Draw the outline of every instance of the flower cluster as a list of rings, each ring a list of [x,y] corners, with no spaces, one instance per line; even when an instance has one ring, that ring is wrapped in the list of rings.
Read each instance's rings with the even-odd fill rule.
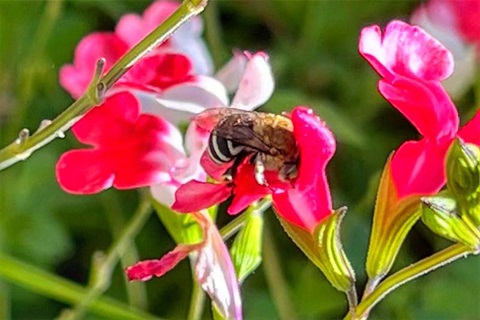
[[[334,211],[325,169],[337,149],[334,136],[323,121],[309,107],[297,106],[287,115],[298,156],[297,175],[287,180],[280,177],[280,170],[267,170],[263,172],[265,183],[259,182],[254,161],[257,151],[244,155],[241,163],[231,162],[220,165],[213,160],[207,149],[209,138],[216,125],[195,114],[210,108],[232,108],[250,111],[265,103],[273,93],[274,83],[267,55],[263,53],[235,52],[233,59],[214,75],[208,52],[201,39],[202,23],[197,17],[186,24],[166,42],[141,59],[106,93],[105,100],[82,117],[72,128],[74,137],[91,148],[71,150],[63,154],[57,163],[56,172],[60,186],[68,192],[78,194],[97,193],[109,188],[126,189],[148,187],[156,200],[178,212],[190,213],[203,232],[203,240],[193,244],[182,244],[160,259],[140,262],[126,270],[130,280],[147,280],[153,276],[161,276],[186,257],[190,257],[197,278],[224,317],[238,319],[242,318],[239,288],[227,249],[216,227],[204,210],[232,198],[227,213],[237,214],[259,199],[269,197],[287,232],[312,256],[323,257],[317,251],[325,248],[319,244],[324,228],[335,228],[334,232],[323,232],[332,235],[339,263],[348,265],[337,233],[342,214]],[[453,72],[453,57],[449,50],[420,28],[400,21],[392,21],[383,33],[377,25],[363,28],[358,50],[379,75],[378,91],[414,125],[422,137],[417,141],[407,141],[400,146],[386,165],[392,187],[385,203],[395,208],[379,208],[392,215],[403,212],[397,208],[403,200],[437,193],[446,184],[445,161],[447,151],[457,138],[480,146],[480,111],[461,129],[458,113],[442,83]],[[121,19],[114,32],[100,32],[86,36],[76,48],[74,64],[62,67],[60,81],[73,97],[78,98],[83,94],[92,78],[96,61],[102,57],[107,58],[106,70],[111,69],[116,61],[173,12],[178,6],[176,2],[159,1],[152,4],[141,16],[130,14]],[[329,257],[320,262],[329,279],[340,273]],[[462,22],[456,21],[455,30],[463,32],[464,39],[478,44],[478,33],[467,32]],[[455,6],[462,10],[463,6],[447,2],[431,1],[429,6]],[[354,277],[350,276],[345,291],[354,290]],[[189,121],[184,137],[177,125]],[[416,16],[427,15],[428,7],[421,7]],[[224,179],[225,170],[233,170],[231,179]]]
[[[159,202],[169,206],[173,203],[175,190],[184,182],[194,178],[204,180],[206,176],[198,161],[206,146],[208,135],[193,123],[188,127],[184,142],[181,134],[176,125],[183,121],[188,121],[192,115],[207,108],[232,106],[250,111],[265,102],[273,92],[273,79],[266,54],[260,52],[255,54],[237,52],[229,63],[215,77],[207,75],[212,73],[209,55],[200,37],[202,27],[201,20],[196,18],[186,24],[167,42],[142,59],[117,82],[102,104],[89,112],[73,126],[73,132],[80,142],[91,145],[90,149],[73,150],[63,154],[57,165],[57,178],[62,188],[70,193],[83,194],[96,193],[111,187],[127,189],[150,186],[153,195]],[[74,64],[63,67],[60,73],[61,84],[75,97],[81,96],[93,76],[95,62],[102,57],[106,57],[106,71],[132,46],[173,12],[178,6],[176,2],[159,1],[152,4],[141,17],[137,15],[126,15],[119,22],[115,32],[94,33],[84,38],[76,48]],[[229,103],[227,92],[236,90],[233,100]]]

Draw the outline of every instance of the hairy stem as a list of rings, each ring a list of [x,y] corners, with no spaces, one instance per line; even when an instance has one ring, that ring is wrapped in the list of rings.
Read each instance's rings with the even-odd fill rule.
[[[367,317],[370,310],[384,298],[388,294],[402,285],[427,273],[468,255],[474,253],[471,249],[461,244],[456,244],[417,262],[403,269],[388,277],[383,281],[368,295],[361,301],[355,309],[355,316],[350,313],[343,319],[361,319]]]
[[[79,120],[80,116],[96,105],[100,103],[105,92],[112,87],[119,78],[124,74],[140,59],[157,46],[163,42],[176,30],[189,19],[203,11],[207,3],[207,0],[185,0],[177,10],[163,23],[154,30],[128,52],[118,61],[114,65],[104,76],[94,80],[90,85],[85,94],[76,101],[56,118],[48,125],[36,131],[33,135],[18,139],[0,151],[0,171],[22,160],[26,160],[32,153],[58,137],[63,137],[65,131],[66,131]]]

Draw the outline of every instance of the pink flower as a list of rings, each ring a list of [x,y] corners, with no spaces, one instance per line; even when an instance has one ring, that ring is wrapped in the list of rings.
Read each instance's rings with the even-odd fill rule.
[[[127,268],[126,271],[129,280],[136,280],[145,281],[154,276],[160,277],[173,268],[182,260],[191,254],[191,259],[197,280],[213,301],[225,319],[242,319],[241,300],[238,282],[235,275],[235,271],[230,256],[221,236],[216,227],[207,215],[195,211],[192,215],[202,228],[204,236],[203,242],[195,244],[180,244],[173,250],[160,259],[156,260],[148,260],[140,262],[133,266]]]
[[[420,5],[411,16],[411,22],[420,26],[443,44],[452,52],[456,65],[455,70],[451,77],[443,83],[448,92],[454,97],[460,96],[474,83],[476,74],[475,75],[476,63],[480,57],[480,18],[480,2],[475,0],[460,1],[452,0],[431,0]]]
[[[446,182],[444,166],[446,152],[456,135],[469,142],[480,144],[480,117],[477,116],[459,131],[459,118],[456,108],[440,83],[451,74],[453,69],[453,62],[451,54],[446,48],[420,28],[398,21],[393,21],[387,25],[383,36],[378,26],[365,27],[362,31],[359,46],[360,53],[368,61],[381,77],[378,86],[380,93],[415,126],[423,138],[418,141],[408,141],[397,150],[391,162],[391,172],[400,199],[412,194],[430,194],[439,191]]]
[[[168,122],[155,116],[146,114],[140,114],[140,105],[135,96],[127,92],[121,92],[110,97],[100,106],[93,109],[71,128],[73,133],[80,142],[91,145],[90,149],[81,149],[68,151],[61,156],[56,167],[57,178],[62,188],[70,193],[85,194],[97,193],[112,186],[119,189],[135,188],[162,182],[170,178],[166,173],[179,157],[183,156],[183,150],[179,149],[181,145],[181,137],[177,129]]]
[[[191,181],[181,186],[175,194],[176,201],[171,208],[180,212],[190,212],[206,208],[224,201],[233,194],[232,202],[228,209],[229,214],[236,214],[246,208],[249,204],[262,198],[268,194],[272,194],[274,206],[281,217],[290,222],[311,232],[325,218],[332,214],[332,206],[330,192],[326,178],[325,169],[335,150],[335,141],[333,135],[325,125],[311,110],[304,107],[296,107],[291,115],[295,136],[300,154],[299,175],[294,181],[287,182],[279,181],[278,172],[267,171],[265,175],[268,186],[259,185],[255,179],[253,165],[246,160],[238,169],[232,182],[207,183],[196,181]],[[224,171],[225,167],[217,168],[209,158],[204,158],[202,164],[207,173],[218,179],[218,174]]]
[[[134,45],[163,21],[178,7],[178,3],[167,1],[157,1],[147,8],[143,17],[132,14],[128,14],[121,19],[115,32],[99,32],[88,35],[80,42],[75,51],[74,64],[65,66],[60,70],[60,82],[65,89],[71,93],[74,98],[81,96],[84,92],[92,78],[96,62],[100,57],[105,57],[107,62],[104,72],[108,71],[114,63]],[[211,62],[205,47],[200,38],[202,27],[200,18],[195,18],[182,28],[195,32],[176,32],[171,39],[155,50],[145,58],[140,60],[135,67],[120,79],[119,84],[126,82],[149,85],[151,90],[162,90],[169,86],[156,86],[149,82],[159,70],[155,70],[166,63],[181,63],[184,67],[168,68],[172,70],[177,70],[176,74],[168,75],[174,79],[182,78],[186,74],[178,74],[179,69],[184,73],[201,74],[198,72],[211,73]],[[146,79],[140,76],[151,67],[153,63],[156,67],[148,73]],[[187,61],[181,59],[185,54],[189,54]],[[170,85],[176,84],[178,81],[169,81]],[[182,44],[183,49],[175,45],[175,43]],[[163,71],[163,77],[168,76]],[[193,81],[194,77],[188,80]]]

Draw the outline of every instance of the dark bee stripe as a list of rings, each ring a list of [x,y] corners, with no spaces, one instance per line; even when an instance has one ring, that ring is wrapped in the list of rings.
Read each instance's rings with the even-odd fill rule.
[[[219,136],[213,131],[209,138],[208,147],[208,151],[209,155],[213,161],[220,164],[225,163],[230,161],[238,155],[244,150],[244,146],[220,136]]]

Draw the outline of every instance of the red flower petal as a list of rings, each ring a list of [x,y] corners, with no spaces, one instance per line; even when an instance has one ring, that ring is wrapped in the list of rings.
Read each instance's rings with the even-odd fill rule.
[[[224,184],[216,184],[201,182],[194,180],[192,180],[181,186],[175,193],[175,202],[171,208],[178,212],[188,213],[197,211],[208,208],[224,201],[231,195],[231,188]]]
[[[414,194],[419,194],[423,195],[430,194],[437,192],[442,188],[446,180],[444,166],[446,152],[450,144],[451,140],[439,145],[438,145],[424,139],[420,141],[410,141],[403,144],[396,152],[391,163],[392,176],[397,189],[399,199]]]
[[[93,194],[102,191],[111,187],[115,177],[113,173],[115,169],[105,170],[109,165],[109,161],[102,152],[95,150],[75,150],[69,151],[63,154],[58,161],[56,167],[56,177],[62,189],[70,193],[77,194]]]
[[[93,77],[94,72],[97,60],[103,57],[106,59],[105,72],[109,70],[114,63],[128,50],[128,45],[114,34],[105,32],[101,33],[99,32],[88,35],[80,41],[75,50],[74,64],[62,67],[60,71],[60,83],[74,98],[78,98],[83,94]]]
[[[164,54],[158,54],[142,59],[123,77],[121,82],[131,83],[138,87],[143,85],[144,86],[159,90],[163,90],[180,83],[192,81],[194,80],[193,69],[191,61],[186,56],[179,54],[166,53]]]
[[[128,136],[132,134],[132,130],[135,122],[138,119],[140,111],[140,105],[138,100],[133,94],[126,92],[121,92],[106,99],[104,103],[99,106],[92,109],[80,120],[72,127],[72,131],[80,142],[98,147],[103,146],[111,146],[113,141],[122,142]]]
[[[321,120],[310,109],[302,107],[296,107],[293,111],[291,117],[294,128],[294,132],[300,153],[300,164],[298,177],[294,183],[294,188],[282,193],[273,193],[273,203],[278,213],[286,220],[310,231],[314,229],[320,221],[332,213],[332,204],[331,197],[325,170],[328,163],[334,154],[336,146],[334,137],[331,132]]]
[[[462,138],[465,142],[470,143],[476,144],[476,145],[480,146],[480,111],[479,109],[474,117],[474,118],[469,121],[465,126],[461,128],[458,134],[458,136]]]
[[[153,276],[160,277],[172,269],[181,261],[188,256],[189,253],[200,248],[202,244],[198,244],[194,245],[179,245],[172,251],[168,253],[160,259],[142,261],[134,265],[129,267],[125,270],[128,278],[131,282],[133,280],[146,281],[152,278]]]
[[[412,123],[422,135],[432,140],[441,140],[445,138],[452,138],[458,130],[459,120],[457,111],[449,96],[439,82],[425,82],[415,79],[411,79],[404,77],[398,77],[390,83],[380,79],[379,86],[379,90],[386,99]]]
[[[362,29],[359,46],[359,51],[362,55],[380,75],[390,81],[396,75],[400,75],[427,80],[441,81],[448,77],[453,71],[453,58],[451,54],[443,45],[420,28],[400,21],[393,21],[388,24],[382,38],[381,29],[377,26],[373,26]]]
[[[259,185],[255,179],[254,169],[253,165],[249,163],[245,163],[239,167],[234,180],[234,187],[233,191],[234,195],[232,202],[228,209],[228,213],[233,215],[237,214],[243,210],[247,207],[252,203],[262,198],[270,193],[270,189],[265,186]]]
[[[164,182],[170,180],[169,171],[176,161],[185,157],[182,151],[178,149],[175,128],[164,120],[155,116],[146,114],[138,115],[139,107],[138,102],[132,94],[127,92],[121,92],[107,99],[103,105],[95,108],[89,112],[73,126],[73,132],[81,141],[96,147],[92,150],[84,150],[72,151],[61,157],[57,167],[57,179],[65,190],[75,193],[94,193],[113,186],[120,189],[136,188]]]

